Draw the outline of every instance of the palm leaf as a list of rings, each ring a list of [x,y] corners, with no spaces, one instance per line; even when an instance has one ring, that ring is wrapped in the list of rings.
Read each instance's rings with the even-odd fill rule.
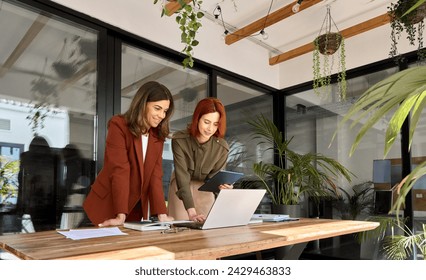
[[[372,115],[361,127],[352,145],[350,155],[352,155],[367,131],[373,127],[379,120],[396,109],[402,104],[402,108],[394,113],[392,120],[388,127],[385,142],[389,145],[385,145],[384,156],[386,156],[396,136],[400,131],[403,121],[400,121],[411,111],[413,118],[412,130],[414,131],[420,113],[424,107],[426,102],[424,101],[426,92],[426,66],[417,66],[396,73],[369,88],[352,106],[339,124],[337,129],[332,138],[332,142],[337,134],[337,133],[346,122],[353,120],[351,127],[358,123],[370,114]],[[412,134],[410,134],[409,141],[411,145]]]
[[[426,162],[422,162],[424,163],[419,164],[414,170],[399,183],[396,188],[397,198],[391,210],[391,211],[395,210],[398,213],[403,205],[405,205],[405,198],[414,185],[420,178],[421,177],[426,174]]]
[[[417,2],[409,9],[401,16],[403,17],[405,16],[417,8],[425,2],[426,2],[426,0],[418,0],[418,2]]]

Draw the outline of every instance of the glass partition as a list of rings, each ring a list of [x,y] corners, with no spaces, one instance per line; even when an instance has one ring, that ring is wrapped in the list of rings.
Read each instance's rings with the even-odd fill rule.
[[[98,35],[96,31],[13,1],[2,1],[0,13],[0,109],[1,168],[10,172],[10,177],[1,177],[0,216],[0,234],[15,232],[26,232],[75,227],[84,220],[81,205],[89,186],[95,175],[94,171],[96,144],[96,131],[97,41]],[[12,168],[14,162],[18,168]]]
[[[354,187],[373,187],[378,191],[390,191],[392,186],[390,179],[385,182],[374,180],[374,172],[382,172],[376,167],[384,165],[373,165],[378,160],[383,160],[385,132],[389,118],[382,119],[371,129],[365,135],[351,157],[350,155],[351,147],[362,124],[368,120],[369,116],[363,118],[357,125],[352,126],[354,118],[337,130],[338,124],[358,97],[374,84],[397,71],[396,67],[347,80],[347,99],[342,101],[338,98],[336,85],[331,86],[328,90],[321,95],[317,95],[311,90],[288,96],[286,100],[286,139],[293,138],[289,146],[298,153],[318,153],[335,159],[355,174],[350,183],[343,178],[335,178],[336,188],[341,188],[350,195],[354,194]],[[395,144],[386,158],[400,158],[401,153],[399,140],[395,140]],[[346,213],[339,213],[339,209],[334,209],[333,217],[341,217]],[[369,194],[374,197],[374,191]],[[335,139],[331,139],[336,132]]]

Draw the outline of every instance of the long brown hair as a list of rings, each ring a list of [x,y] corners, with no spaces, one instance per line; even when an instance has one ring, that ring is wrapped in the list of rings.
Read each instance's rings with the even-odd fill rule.
[[[203,99],[199,101],[194,111],[191,124],[188,127],[188,131],[193,137],[197,137],[200,133],[198,129],[198,125],[199,121],[203,115],[211,113],[218,112],[220,116],[219,119],[219,123],[218,128],[214,135],[217,137],[222,138],[225,136],[226,130],[226,114],[224,106],[219,99],[211,97]]]
[[[153,102],[165,100],[170,100],[170,105],[165,117],[160,123],[157,128],[152,128],[157,131],[157,136],[163,140],[168,136],[170,131],[169,126],[169,121],[174,111],[174,106],[172,94],[167,87],[155,81],[149,81],[141,86],[136,93],[127,111],[123,115],[133,136],[139,137],[143,134],[147,133],[149,126],[145,117],[145,114],[147,102]]]

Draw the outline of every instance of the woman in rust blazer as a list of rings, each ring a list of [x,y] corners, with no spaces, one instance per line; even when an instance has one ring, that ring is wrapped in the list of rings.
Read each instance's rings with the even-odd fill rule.
[[[162,165],[162,154],[164,141],[169,133],[169,121],[174,109],[173,99],[169,90],[162,84],[152,81],[141,86],[134,97],[127,112],[120,115],[113,116],[108,123],[108,131],[105,151],[104,164],[83,204],[84,209],[88,217],[94,225],[103,226],[121,225],[126,221],[138,221],[149,218],[149,215],[156,215],[160,221],[166,221],[174,219],[168,216],[163,192],[162,179],[163,174]]]

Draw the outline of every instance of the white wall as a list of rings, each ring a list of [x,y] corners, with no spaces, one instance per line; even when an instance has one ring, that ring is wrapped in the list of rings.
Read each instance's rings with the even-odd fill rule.
[[[14,104],[10,103],[3,99],[0,102],[0,118],[10,120],[10,130],[4,130],[0,129],[0,142],[19,144],[24,144],[24,150],[28,151],[29,145],[33,138],[33,133],[29,125],[29,121],[27,118],[31,109],[27,104],[19,104],[19,102],[15,102]],[[50,147],[55,148],[62,148],[69,143],[69,121],[67,112],[58,110],[56,114],[48,113],[50,115],[45,120],[45,127],[38,130],[38,135],[44,137],[48,142]]]

